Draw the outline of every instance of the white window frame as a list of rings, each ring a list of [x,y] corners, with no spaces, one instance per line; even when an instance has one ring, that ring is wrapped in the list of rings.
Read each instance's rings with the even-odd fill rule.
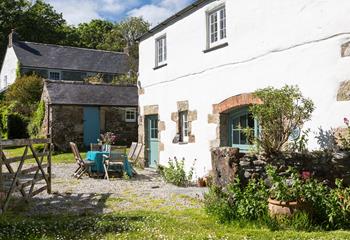
[[[225,43],[227,42],[227,27],[226,8],[224,4],[223,4],[209,11],[207,11],[207,18],[206,16],[207,22],[207,48],[212,48]],[[215,21],[213,23],[213,20],[217,20]]]
[[[161,36],[155,39],[155,53],[156,67],[161,66],[167,64],[167,37],[165,34]]]
[[[125,122],[136,122],[137,116],[137,109],[135,108],[126,108],[125,111]],[[133,116],[131,119],[130,117],[129,113],[130,115],[130,113],[134,115]]]
[[[58,80],[56,81],[61,80],[62,80],[62,72],[58,70],[49,70],[48,73],[48,79],[51,80]],[[59,75],[59,79],[51,79],[50,76],[51,73],[58,73]]]
[[[182,111],[180,112],[179,113],[179,117],[180,137],[180,141],[184,143],[187,143],[189,139],[189,126],[188,115],[188,111]]]

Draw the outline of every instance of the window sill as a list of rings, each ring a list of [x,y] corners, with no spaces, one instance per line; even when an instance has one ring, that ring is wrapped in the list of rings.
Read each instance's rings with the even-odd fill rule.
[[[202,52],[205,53],[206,53],[214,51],[228,46],[229,45],[226,41],[226,43],[221,44],[207,49]]]
[[[156,70],[164,67],[168,65],[167,63],[160,65],[153,68],[153,70]]]

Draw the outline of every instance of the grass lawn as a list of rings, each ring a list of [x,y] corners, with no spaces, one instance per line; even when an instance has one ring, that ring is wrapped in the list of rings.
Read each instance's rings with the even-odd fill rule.
[[[207,216],[203,210],[199,209],[189,209],[180,211],[150,212],[145,211],[125,212],[114,213],[105,215],[95,215],[73,216],[66,215],[60,216],[45,216],[29,217],[7,214],[0,218],[0,239],[326,239],[350,239],[350,232],[343,231],[323,232],[314,232],[280,231],[271,231],[265,227],[252,224],[241,224],[235,223],[226,225],[217,223],[212,218]]]
[[[103,208],[108,210],[109,214],[92,214],[89,212],[79,215],[47,215],[27,216],[19,211],[15,212],[10,211],[0,216],[0,239],[118,239],[247,239],[320,239],[324,240],[331,239],[350,239],[350,231],[336,231],[326,232],[322,231],[310,232],[303,232],[291,230],[277,231],[272,231],[262,224],[246,223],[241,223],[221,224],[211,217],[207,215],[203,209],[191,208],[184,210],[177,210],[176,206],[173,208],[159,208],[157,200],[147,200],[148,207],[143,207],[142,210],[133,211],[133,205],[129,205],[129,210],[122,210],[118,209],[119,202],[111,198]],[[71,153],[54,155],[52,159],[54,164],[73,163],[74,159]],[[22,155],[24,148],[17,149],[5,150],[8,157]],[[136,201],[132,204],[142,205]],[[85,153],[82,153],[82,157],[85,157]]]
[[[70,153],[53,153],[52,158],[52,163],[55,164],[60,164],[75,163],[75,160],[73,155],[70,151]],[[6,157],[10,158],[8,157],[22,156],[24,152],[24,147],[21,148],[7,149],[4,150]],[[86,156],[86,152],[80,152],[81,155],[84,160]],[[33,163],[36,161],[33,159],[30,160],[25,162],[28,163]],[[30,150],[28,154],[31,154]]]

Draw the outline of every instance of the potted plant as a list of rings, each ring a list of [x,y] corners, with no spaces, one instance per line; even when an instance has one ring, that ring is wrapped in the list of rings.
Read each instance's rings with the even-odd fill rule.
[[[99,144],[101,144],[104,151],[107,151],[109,148],[109,146],[114,145],[116,142],[117,138],[116,134],[115,134],[111,132],[106,132],[105,134],[101,134],[100,137],[100,139],[98,139]]]
[[[276,168],[269,166],[267,168],[267,172],[271,186],[269,190],[269,194],[268,205],[270,215],[274,216],[278,215],[283,216],[292,216],[295,212],[304,209],[304,202],[302,196],[302,182],[299,175],[296,170],[290,167],[286,172],[286,176],[280,176],[277,172]]]

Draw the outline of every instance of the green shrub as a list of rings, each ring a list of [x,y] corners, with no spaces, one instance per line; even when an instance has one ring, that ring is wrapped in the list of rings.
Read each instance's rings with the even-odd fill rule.
[[[299,175],[296,170],[290,167],[288,169],[285,176],[280,176],[277,171],[276,167],[270,165],[266,167],[266,171],[271,185],[269,192],[270,198],[274,199],[278,201],[284,201],[284,202],[300,200],[303,196],[302,191],[302,182]]]
[[[17,78],[15,82],[9,87],[5,94],[5,99],[8,103],[13,105],[13,110],[27,117],[31,116],[33,111],[35,111],[37,104],[40,101],[43,89],[43,81],[41,77],[34,75],[30,75],[28,76],[24,76]]]
[[[7,135],[8,139],[17,139],[28,138],[28,134],[27,130],[28,120],[27,118],[18,113],[9,113],[7,116]]]
[[[254,105],[250,107],[250,110],[255,119],[257,119],[263,131],[259,132],[259,137],[256,139],[257,145],[261,147],[268,156],[280,153],[294,130],[302,127],[305,122],[309,120],[314,109],[314,105],[311,99],[304,98],[298,87],[294,86],[287,86],[287,85],[280,89],[270,87],[258,90],[254,93],[256,97],[262,101],[262,104]]]
[[[43,122],[45,114],[45,103],[42,101],[39,102],[37,109],[34,113],[33,117],[32,117],[28,126],[28,132],[31,137],[39,137]]]
[[[267,215],[267,198],[268,200],[267,188],[262,180],[250,179],[246,187],[242,187],[238,178],[236,178],[233,183],[227,186],[226,190],[223,189],[214,185],[210,187],[209,192],[204,197],[205,208],[208,214],[213,215],[221,222],[228,222],[234,220],[239,220],[243,221],[252,220],[257,220],[261,219]]]
[[[186,173],[184,165],[185,160],[183,159],[180,161],[176,160],[178,159],[176,158],[173,159],[175,160],[169,159],[168,163],[169,167],[161,166],[159,167],[160,173],[166,182],[173,184],[177,186],[188,186],[190,183],[192,179],[193,173],[193,166],[191,169],[188,174]]]

